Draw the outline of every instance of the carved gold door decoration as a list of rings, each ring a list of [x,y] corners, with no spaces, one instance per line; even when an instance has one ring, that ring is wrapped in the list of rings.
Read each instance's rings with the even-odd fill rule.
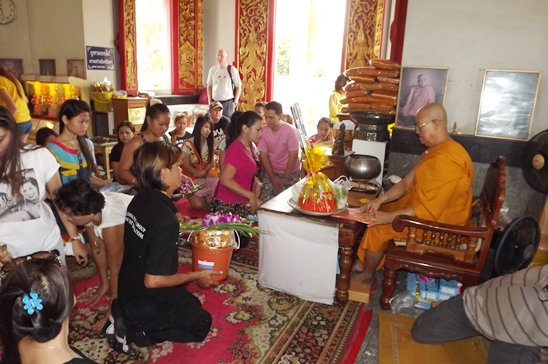
[[[267,73],[268,67],[271,67],[268,58],[268,47],[273,45],[269,45],[268,40],[269,23],[268,20],[268,0],[238,0],[237,17],[237,50],[236,65],[242,77],[242,96],[240,101],[244,110],[252,110],[255,103],[266,99],[268,86]]]
[[[177,47],[176,51],[178,63],[177,64],[174,86],[174,93],[180,93],[184,94],[198,91],[202,88],[203,62],[203,0],[179,0],[175,10],[178,15],[177,20],[178,24],[173,27],[177,29]]]
[[[343,61],[343,69],[367,65],[369,60],[375,58],[379,58],[381,54],[382,31],[384,18],[384,0],[348,0],[350,3],[350,10],[346,26],[347,38],[346,50]]]

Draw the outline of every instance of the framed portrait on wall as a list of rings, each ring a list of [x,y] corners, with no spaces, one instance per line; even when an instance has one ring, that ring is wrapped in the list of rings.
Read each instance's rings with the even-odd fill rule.
[[[71,60],[67,60],[67,75],[84,79],[86,78],[85,60],[81,59],[73,59]]]
[[[0,59],[0,66],[10,72],[21,82],[21,77],[23,73],[23,60],[21,59]]]
[[[405,128],[414,128],[415,124],[415,116],[418,110],[423,106],[430,103],[436,102],[443,105],[444,100],[448,74],[448,68],[438,68],[426,67],[422,68],[416,67],[402,67],[400,79],[399,96],[397,112],[396,127]]]
[[[40,75],[50,75],[54,76],[56,75],[56,71],[55,60],[53,59],[40,59],[39,62]]]
[[[476,127],[475,135],[480,136],[516,139],[527,139],[530,131],[538,89],[540,77],[540,72],[536,71],[490,70],[485,71]]]

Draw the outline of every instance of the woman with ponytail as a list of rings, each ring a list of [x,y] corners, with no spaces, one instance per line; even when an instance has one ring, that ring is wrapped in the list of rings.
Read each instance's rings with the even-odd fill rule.
[[[110,183],[100,178],[93,153],[93,145],[91,141],[85,137],[90,119],[90,108],[88,104],[83,101],[74,99],[64,101],[59,111],[59,128],[60,132],[58,137],[47,146],[54,155],[57,161],[60,165],[59,171],[62,183],[65,184],[76,178],[86,179],[94,185],[100,187],[108,186]]]
[[[32,128],[31,118],[29,109],[27,105],[28,101],[21,84],[13,74],[0,66],[0,106],[5,106],[13,116],[17,124],[18,135],[21,142],[26,143],[29,134]]]
[[[249,213],[254,213],[259,205],[259,200],[253,189],[256,181],[255,177],[259,167],[258,157],[254,150],[254,143],[258,143],[261,135],[262,123],[262,117],[257,113],[253,111],[247,111],[237,117],[232,119],[227,131],[227,147],[222,170],[218,184],[215,189],[212,207],[215,211],[235,213],[245,218]]]
[[[145,120],[141,129],[130,141],[126,143],[122,152],[115,177],[118,182],[125,184],[130,184],[138,187],[138,182],[133,172],[133,156],[135,151],[146,142],[159,141],[171,142],[165,134],[170,124],[170,112],[167,106],[157,101],[154,103],[154,98],[147,108]]]
[[[88,364],[93,362],[78,350],[69,346],[68,340],[69,328],[69,315],[76,302],[71,279],[68,270],[60,265],[59,260],[53,256],[25,260],[19,264],[8,264],[2,268],[4,274],[0,281],[0,337],[2,341],[3,351],[2,364],[30,364],[54,363]]]

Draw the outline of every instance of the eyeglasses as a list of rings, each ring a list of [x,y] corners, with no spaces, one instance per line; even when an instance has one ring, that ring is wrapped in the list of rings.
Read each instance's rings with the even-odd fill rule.
[[[430,120],[419,125],[415,125],[415,130],[418,131],[419,131],[427,124],[434,121],[439,121],[439,119],[433,119],[431,120]]]

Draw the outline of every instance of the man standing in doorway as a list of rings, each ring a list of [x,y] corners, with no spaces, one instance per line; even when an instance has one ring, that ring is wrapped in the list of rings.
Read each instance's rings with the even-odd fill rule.
[[[260,160],[266,172],[263,182],[260,198],[265,201],[269,200],[294,184],[300,179],[300,169],[299,152],[300,148],[297,128],[282,121],[283,112],[282,105],[277,102],[273,101],[266,104],[265,109],[265,114],[267,126],[262,129],[262,134],[258,146],[260,153]]]
[[[217,101],[221,103],[223,107],[223,115],[230,118],[236,107],[238,105],[241,93],[241,82],[238,70],[232,66],[227,64],[228,53],[224,49],[219,49],[217,53],[217,59],[218,65],[213,66],[209,71],[207,81],[207,88],[208,102]]]
[[[225,132],[230,122],[229,118],[223,115],[223,105],[219,101],[215,101],[210,104],[209,112],[209,116],[213,124],[214,128],[214,141],[215,149],[217,150],[222,141],[227,137]]]

